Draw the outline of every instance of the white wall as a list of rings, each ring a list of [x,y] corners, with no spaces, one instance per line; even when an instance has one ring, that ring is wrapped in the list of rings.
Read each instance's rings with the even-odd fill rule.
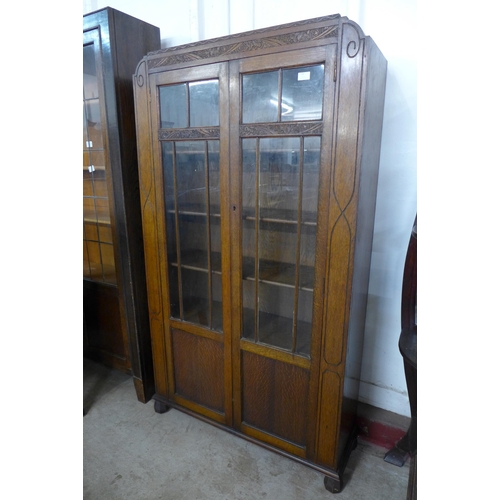
[[[402,361],[398,346],[400,327],[401,283],[406,251],[416,210],[416,137],[417,23],[416,0],[306,0],[199,0],[108,0],[83,0],[83,14],[109,6],[160,27],[162,47],[166,47],[319,16],[338,13],[358,23],[366,34],[372,37],[388,60],[388,72],[374,238],[360,398],[363,402],[409,417],[408,399]]]

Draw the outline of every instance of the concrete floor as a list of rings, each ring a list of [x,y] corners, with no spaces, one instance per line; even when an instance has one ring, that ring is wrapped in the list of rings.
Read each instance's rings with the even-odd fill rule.
[[[84,360],[84,407],[88,413],[83,417],[83,500],[151,500],[155,499],[176,500],[251,500],[255,499],[278,500],[332,500],[406,500],[409,472],[409,462],[400,468],[383,461],[386,450],[360,441],[350,458],[344,477],[345,486],[341,493],[333,495],[324,488],[323,475],[303,465],[257,446],[176,410],[160,415],[155,412],[152,400],[145,405],[137,401],[131,377],[88,360]]]

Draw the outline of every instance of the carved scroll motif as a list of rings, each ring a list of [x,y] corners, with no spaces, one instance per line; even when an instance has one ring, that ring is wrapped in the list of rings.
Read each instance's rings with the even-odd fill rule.
[[[144,85],[144,78],[143,74],[145,71],[145,67],[146,63],[143,59],[139,65],[136,72],[136,81],[138,86],[141,87]]]
[[[173,54],[157,59],[151,59],[149,63],[149,68],[155,68],[216,57],[225,56],[234,53],[243,53],[256,50],[289,45],[291,44],[326,38],[337,37],[338,29],[338,25],[317,28],[269,37],[250,40],[239,42],[229,45],[221,45],[209,48],[182,54]]]
[[[315,123],[287,123],[265,124],[241,125],[240,128],[240,136],[243,137],[280,136],[301,135],[321,135],[323,130],[323,123],[313,122]]]
[[[219,127],[207,127],[203,128],[175,129],[159,129],[159,140],[182,140],[203,139],[207,140],[212,139],[219,139],[220,135]]]
[[[346,53],[349,58],[353,58],[357,56],[361,47],[361,42],[359,32],[352,26],[348,24],[344,24],[344,31],[346,34],[345,38],[354,38],[349,41],[346,47]],[[348,31],[355,34],[352,37],[347,35]]]

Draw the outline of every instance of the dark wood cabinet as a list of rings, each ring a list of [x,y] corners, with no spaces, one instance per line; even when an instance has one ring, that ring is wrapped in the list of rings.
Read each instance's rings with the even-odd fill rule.
[[[325,474],[325,486],[331,491],[340,491],[346,461],[356,442],[356,414],[375,209],[387,63],[373,41],[347,18],[334,15],[151,52],[140,61],[134,77],[140,182],[149,305],[155,376],[155,411],[162,412],[173,406],[317,469]]]
[[[132,76],[138,63],[146,52],[160,48],[160,36],[158,28],[111,8],[106,8],[83,16],[83,270],[84,352],[88,356],[133,375],[137,396],[143,403],[150,399],[154,391],[154,384],[147,298],[138,175]]]

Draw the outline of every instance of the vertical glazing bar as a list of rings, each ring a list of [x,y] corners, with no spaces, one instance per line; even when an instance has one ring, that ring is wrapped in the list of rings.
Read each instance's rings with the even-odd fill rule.
[[[281,122],[282,106],[282,69],[280,69],[278,73],[278,99],[277,97],[278,105],[278,122]]]
[[[211,244],[211,232],[210,209],[210,196],[209,173],[208,148],[208,141],[204,141],[204,153],[205,175],[206,205],[207,233],[207,259],[208,281],[208,325],[211,330],[212,328],[212,312],[213,314],[212,306],[213,302],[212,285],[212,275],[211,252],[212,245]]]
[[[100,265],[100,271],[102,281],[106,281],[105,279],[104,264],[104,260],[102,254],[102,246],[100,234],[100,225],[99,214],[97,208],[96,202],[96,198],[94,197],[93,201],[94,203],[94,207],[97,218],[97,238],[99,251]],[[92,172],[92,178],[94,184],[94,175]],[[94,193],[95,195],[95,190]]]
[[[259,247],[260,205],[259,201],[260,177],[260,138],[256,138],[256,148],[255,152],[256,156],[255,187],[255,251],[254,256],[255,260],[254,264],[255,282],[255,292],[254,301],[255,311],[254,309],[255,318],[254,323],[255,327],[254,336],[255,342],[259,342],[259,265]]]
[[[186,119],[187,123],[187,127],[190,127],[191,125],[190,120],[191,122],[190,103],[190,85],[188,84],[186,84],[186,112],[187,114]]]
[[[177,158],[176,153],[177,149],[175,141],[173,144],[173,149],[172,153],[173,157],[173,166],[174,188],[174,210],[175,222],[176,244],[178,279],[179,307],[179,313],[181,320],[184,320],[183,300],[182,289],[181,263],[180,240],[179,220],[178,207],[178,199],[177,176]]]
[[[297,230],[296,253],[295,275],[294,298],[293,318],[292,337],[292,352],[296,353],[297,337],[297,323],[298,307],[299,287],[300,283],[299,279],[300,267],[301,232],[302,204],[303,195],[304,147],[304,138],[300,136],[300,147],[299,170],[298,202],[297,221]]]

